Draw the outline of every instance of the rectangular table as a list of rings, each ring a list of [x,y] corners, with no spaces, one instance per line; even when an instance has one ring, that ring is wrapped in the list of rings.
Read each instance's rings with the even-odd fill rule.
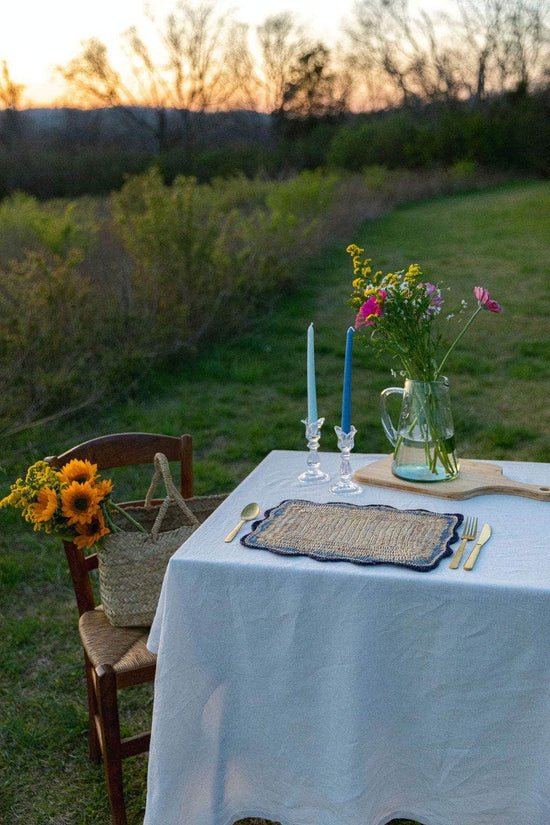
[[[429,573],[389,565],[367,566],[343,562],[319,562],[304,556],[285,557],[223,541],[247,502],[258,501],[263,511],[290,497],[322,502],[338,500],[326,484],[308,488],[294,481],[305,466],[305,452],[274,451],[251,473],[170,560],[148,645],[158,656],[145,825],[230,825],[240,818],[258,816],[289,825],[382,825],[397,817],[416,819],[426,825],[542,825],[550,821],[550,508],[547,502],[494,494],[458,502],[371,486],[345,501],[355,504],[386,504],[401,508],[475,515],[494,529],[472,572],[449,570],[449,558]],[[550,464],[498,462],[510,478],[542,485],[550,482]],[[339,454],[321,454],[322,468],[337,475]],[[354,470],[379,456],[354,455],[351,464]]]

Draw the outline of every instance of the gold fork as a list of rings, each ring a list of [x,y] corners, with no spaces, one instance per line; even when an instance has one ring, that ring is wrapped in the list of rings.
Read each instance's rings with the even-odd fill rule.
[[[456,552],[453,557],[449,566],[450,569],[457,569],[460,564],[464,550],[468,541],[475,539],[477,532],[477,517],[468,517],[465,522],[462,533],[462,540]]]

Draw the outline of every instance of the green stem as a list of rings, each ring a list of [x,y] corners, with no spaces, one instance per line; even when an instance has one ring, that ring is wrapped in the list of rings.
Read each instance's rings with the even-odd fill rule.
[[[425,384],[426,393],[421,392],[415,396],[416,404],[416,409],[408,430],[409,436],[416,426],[420,427],[425,455],[425,462],[432,473],[436,474],[438,460],[448,475],[455,475],[458,469],[453,450],[447,450],[444,437],[440,430],[438,423],[437,398],[432,394],[431,384],[436,382],[418,382]],[[404,436],[400,434],[393,449],[396,457]]]
[[[146,529],[134,519],[130,515],[126,510],[119,505],[112,501],[110,501],[110,505],[128,520],[134,527],[141,532],[147,533]]]
[[[437,380],[441,374],[443,368],[449,356],[463,336],[483,307],[480,305],[465,325],[455,340],[451,345],[441,362],[435,373],[435,379]]]

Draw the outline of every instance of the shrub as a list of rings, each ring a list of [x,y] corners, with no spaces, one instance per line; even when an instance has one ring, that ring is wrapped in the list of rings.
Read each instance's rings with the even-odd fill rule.
[[[158,169],[129,180],[120,192],[113,195],[113,211],[116,224],[135,265],[131,275],[128,322],[134,340],[150,347],[153,355],[164,355],[176,351],[192,351],[202,337],[219,329],[221,317],[224,334],[241,324],[260,297],[291,279],[299,258],[307,253],[307,239],[324,204],[329,205],[337,178],[327,182],[322,176],[311,173],[281,184],[244,183],[242,178],[200,185],[193,177],[177,177],[169,188],[165,185]]]
[[[93,284],[78,274],[79,256],[70,254],[66,260],[51,264],[37,254],[29,253],[23,261],[12,261],[0,271],[2,286],[0,294],[0,383],[3,387],[0,411],[0,429],[6,429],[45,414],[81,403],[98,390],[111,342],[103,340],[106,320],[98,293]]]
[[[79,207],[79,217],[76,216],[76,203],[53,202],[44,207],[33,197],[18,191],[0,203],[0,260],[21,259],[30,251],[51,254],[66,258],[73,249],[85,249],[89,247],[96,231],[91,202],[80,202]]]

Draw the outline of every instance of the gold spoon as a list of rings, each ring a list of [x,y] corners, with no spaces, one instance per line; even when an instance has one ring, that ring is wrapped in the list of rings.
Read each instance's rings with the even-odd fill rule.
[[[250,503],[244,507],[241,513],[241,519],[234,529],[227,535],[224,541],[229,543],[234,538],[246,521],[254,519],[259,513],[260,507],[258,503]]]

